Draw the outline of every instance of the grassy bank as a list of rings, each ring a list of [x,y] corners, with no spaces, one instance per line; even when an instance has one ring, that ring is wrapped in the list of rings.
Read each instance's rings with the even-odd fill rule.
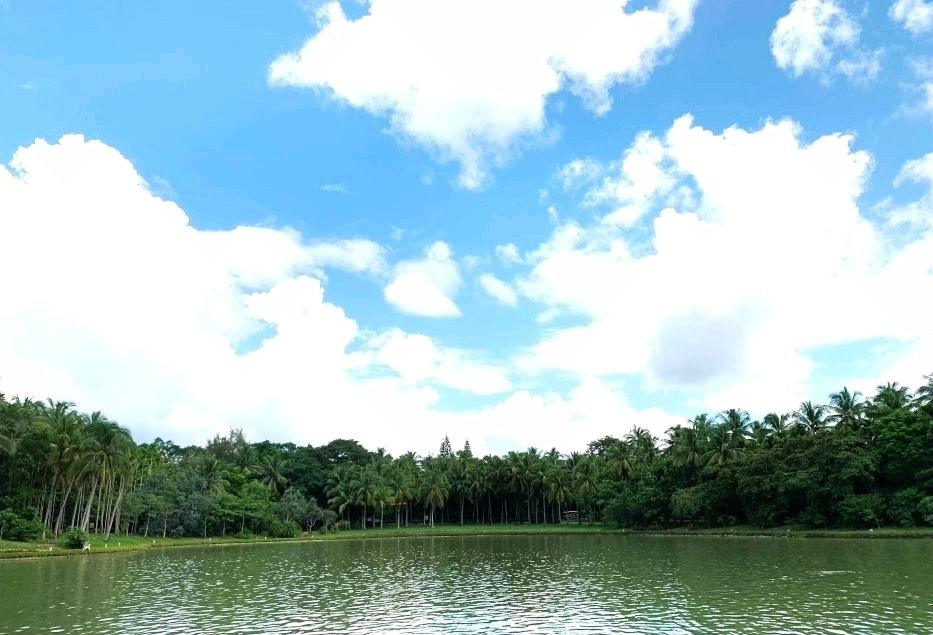
[[[419,525],[400,528],[392,527],[334,531],[326,533],[316,532],[309,536],[287,539],[213,537],[207,538],[170,538],[114,535],[107,541],[92,535],[90,555],[134,551],[152,548],[302,541],[356,540],[363,539],[442,536],[575,534],[698,536],[752,536],[786,538],[854,538],[869,539],[892,538],[933,538],[933,528],[882,527],[875,529],[812,529],[801,526],[788,526],[764,529],[750,526],[723,527],[715,528],[640,530],[623,529],[610,525],[584,523],[552,525],[438,525],[432,528]],[[79,550],[62,548],[56,541],[44,541],[26,543],[0,540],[0,559],[78,555],[89,555]]]

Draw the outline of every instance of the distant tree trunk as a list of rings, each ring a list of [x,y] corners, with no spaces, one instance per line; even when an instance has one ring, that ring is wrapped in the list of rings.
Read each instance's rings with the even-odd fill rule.
[[[82,530],[88,531],[92,506],[98,486],[98,480],[96,477],[92,483],[91,492],[89,497],[87,503],[81,525]]]

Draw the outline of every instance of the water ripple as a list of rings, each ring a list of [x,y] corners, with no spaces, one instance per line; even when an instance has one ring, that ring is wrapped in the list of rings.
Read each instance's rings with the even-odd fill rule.
[[[933,550],[929,541],[802,541],[557,535],[403,539],[226,546],[150,551],[128,556],[56,559],[0,565],[0,587],[15,590],[0,608],[0,634],[21,633],[220,635],[398,633],[404,635],[432,633],[590,633],[696,635],[712,633],[851,634],[933,633],[933,570],[928,566]]]

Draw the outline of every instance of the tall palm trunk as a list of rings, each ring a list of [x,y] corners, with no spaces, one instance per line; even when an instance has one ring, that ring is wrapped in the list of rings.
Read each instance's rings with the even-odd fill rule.
[[[82,530],[86,532],[89,528],[91,510],[99,482],[99,478],[95,478],[92,483],[90,495],[89,495],[81,524]]]

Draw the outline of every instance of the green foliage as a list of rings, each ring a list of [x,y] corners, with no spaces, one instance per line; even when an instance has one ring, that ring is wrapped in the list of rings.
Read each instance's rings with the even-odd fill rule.
[[[31,541],[37,539],[43,533],[44,527],[43,523],[37,520],[24,518],[19,515],[9,508],[0,510],[0,539],[4,539],[15,541]]]
[[[183,447],[160,439],[137,447],[127,431],[98,412],[83,415],[69,402],[0,399],[0,538],[31,541],[40,535],[61,535],[71,518],[83,532],[92,529],[104,535],[125,530],[149,536],[292,536],[301,531],[423,523],[555,523],[569,510],[582,522],[612,522],[628,527],[749,524],[764,528],[795,522],[815,527],[933,524],[933,379],[928,384],[913,392],[895,383],[884,384],[870,401],[845,388],[829,397],[828,405],[806,401],[792,414],[769,413],[759,422],[739,407],[716,414],[701,413],[668,431],[664,445],[636,422],[627,432],[617,429],[588,445],[586,452],[564,455],[531,448],[501,456],[474,457],[468,443],[456,453],[445,436],[439,456],[422,458],[411,452],[394,459],[382,450],[371,452],[354,440],[338,439],[319,447],[264,441],[250,444],[239,429],[209,439],[203,447]]]
[[[880,521],[883,515],[884,497],[877,492],[862,494],[851,494],[843,498],[839,504],[840,514],[843,524],[854,527],[880,527]]]
[[[916,526],[922,522],[922,515],[920,511],[920,507],[923,496],[922,492],[916,487],[910,487],[898,491],[894,493],[887,505],[887,517],[892,524],[898,525],[904,527]]]
[[[923,522],[928,525],[933,525],[933,496],[926,496],[917,504],[917,510]]]
[[[60,541],[63,547],[71,549],[79,549],[83,547],[84,543],[88,541],[88,533],[79,527],[75,526],[70,526],[62,535]]]

